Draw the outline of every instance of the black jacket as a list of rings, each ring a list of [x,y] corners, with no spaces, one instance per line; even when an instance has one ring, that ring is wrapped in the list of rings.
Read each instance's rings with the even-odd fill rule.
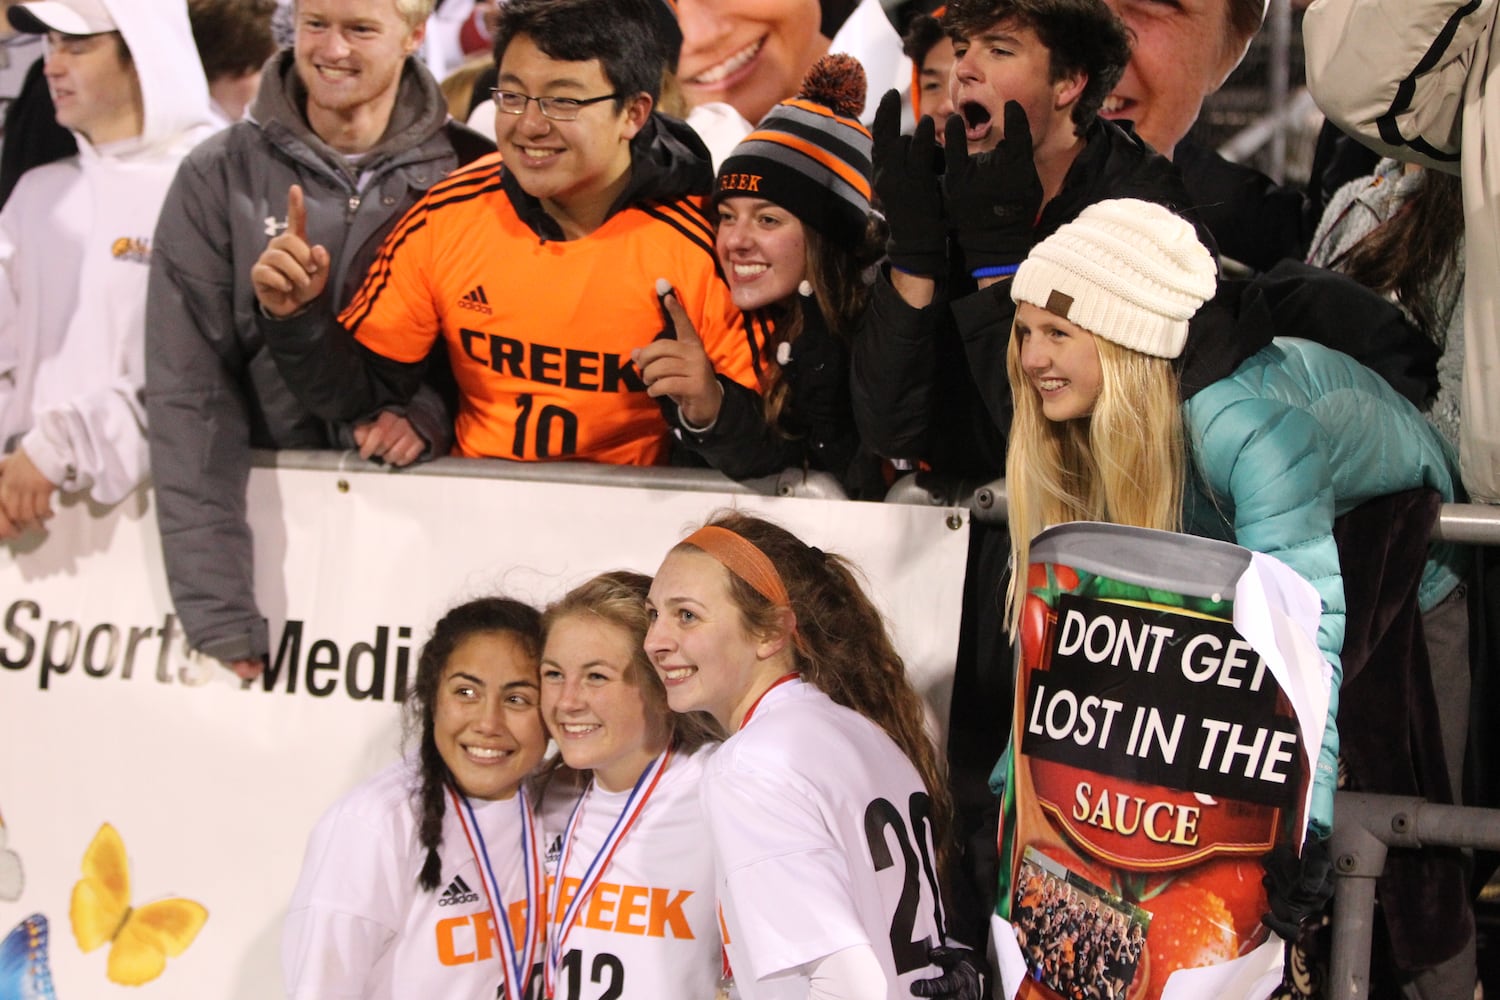
[[[1268,271],[1283,259],[1303,260],[1329,198],[1347,181],[1373,172],[1378,156],[1326,123],[1320,133],[1308,186],[1280,185],[1254,168],[1227,160],[1219,154],[1188,139],[1178,144],[1173,154],[1194,211],[1217,240],[1221,254],[1256,271]]]
[[[993,478],[1003,473],[1005,434],[1010,426],[1011,402],[1005,357],[1014,311],[1008,281],[979,290],[955,246],[951,245],[949,276],[939,282],[934,302],[919,310],[907,305],[883,275],[877,282],[872,303],[855,343],[852,371],[852,395],[857,425],[873,451],[889,458],[921,461],[936,471],[964,477]],[[1034,233],[1036,242],[1046,238],[1092,203],[1120,197],[1152,201],[1183,213],[1189,201],[1176,168],[1127,129],[1099,119],[1085,132],[1085,146],[1069,169],[1059,194],[1044,206]],[[1212,237],[1200,226],[1199,236],[1213,250]]]
[[[779,327],[800,326],[795,338],[784,345],[785,359],[780,374],[789,388],[775,428],[766,422],[763,394],[722,376],[717,379],[725,392],[720,412],[712,427],[699,433],[684,424],[671,401],[663,399],[663,410],[682,446],[731,478],[742,479],[771,475],[787,469],[828,472],[837,477],[849,498],[881,500],[886,488],[879,459],[863,446],[854,423],[849,396],[849,345],[847,339],[831,331],[815,299],[798,297],[794,306],[773,316],[762,310],[745,317],[748,338],[759,345],[773,342],[772,331]]]

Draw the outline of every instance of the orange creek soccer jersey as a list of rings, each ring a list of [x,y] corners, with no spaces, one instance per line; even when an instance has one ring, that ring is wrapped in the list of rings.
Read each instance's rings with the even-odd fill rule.
[[[617,212],[589,237],[568,241],[543,240],[519,218],[501,184],[503,169],[498,154],[482,158],[433,187],[392,231],[366,281],[339,319],[363,345],[382,355],[407,364],[421,360],[441,332],[460,390],[455,452],[464,456],[530,460],[578,459],[617,464],[657,464],[665,459],[667,426],[630,358],[630,352],[651,342],[666,323],[654,290],[657,277],[670,280],[718,373],[755,388],[754,346],[716,268],[712,228],[697,198],[635,206]]]

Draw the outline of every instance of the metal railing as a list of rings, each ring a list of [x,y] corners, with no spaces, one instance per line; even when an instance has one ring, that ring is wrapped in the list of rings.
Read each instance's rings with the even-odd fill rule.
[[[887,501],[970,508],[975,522],[990,524],[1005,523],[1007,515],[1005,480],[1001,479],[983,483],[939,479],[915,473],[898,480],[887,495]],[[1491,546],[1500,544],[1500,506],[1450,503],[1442,505],[1439,520],[1432,533],[1434,539],[1448,542]]]
[[[517,462],[504,460],[444,457],[392,472],[403,476],[428,476],[550,482],[607,487],[750,494],[838,500],[848,499],[836,478],[828,473],[789,469],[777,474],[741,481],[732,480],[716,470],[701,468],[651,467],[574,462]],[[259,467],[333,472],[370,471],[373,463],[360,458],[355,451],[257,450],[252,458]]]

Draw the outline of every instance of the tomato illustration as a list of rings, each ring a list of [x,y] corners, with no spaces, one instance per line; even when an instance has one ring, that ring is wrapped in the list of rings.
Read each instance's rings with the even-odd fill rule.
[[[1185,882],[1175,882],[1143,906],[1153,914],[1146,940],[1146,947],[1150,954],[1150,975],[1147,1000],[1158,1000],[1170,975],[1180,969],[1196,968],[1228,961],[1238,956],[1238,942],[1233,916],[1221,898],[1210,890]]]
[[[1190,870],[1179,878],[1178,882],[1204,889],[1216,895],[1230,912],[1238,941],[1238,952],[1243,955],[1264,940],[1269,930],[1261,923],[1261,918],[1268,910],[1268,902],[1262,880],[1264,869],[1259,860],[1240,860],[1232,858],[1216,858]]]

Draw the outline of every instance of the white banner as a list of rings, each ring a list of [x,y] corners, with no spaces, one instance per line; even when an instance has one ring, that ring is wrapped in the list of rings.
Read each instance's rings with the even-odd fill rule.
[[[919,689],[947,715],[968,531],[948,526],[949,511],[927,507],[463,478],[259,469],[251,477],[259,604],[271,623],[272,667],[264,681],[243,687],[222,667],[189,655],[171,612],[150,496],[146,492],[105,513],[78,501],[61,505],[45,537],[0,550],[0,995],[70,1000],[133,996],[262,1000],[280,995],[280,924],[313,822],[340,795],[401,752],[399,693],[414,676],[418,650],[435,620],[452,604],[500,592],[543,605],[597,572],[620,567],[652,574],[669,548],[718,508],[732,506],[761,512],[826,550],[850,556],[862,569]],[[140,989],[116,985],[105,974],[110,951],[125,961],[148,945],[121,908],[170,898],[194,900],[207,909],[208,920],[190,946]],[[119,833],[131,882],[117,901],[82,900],[79,915],[114,937],[84,954],[69,918],[85,855],[105,823]]]

